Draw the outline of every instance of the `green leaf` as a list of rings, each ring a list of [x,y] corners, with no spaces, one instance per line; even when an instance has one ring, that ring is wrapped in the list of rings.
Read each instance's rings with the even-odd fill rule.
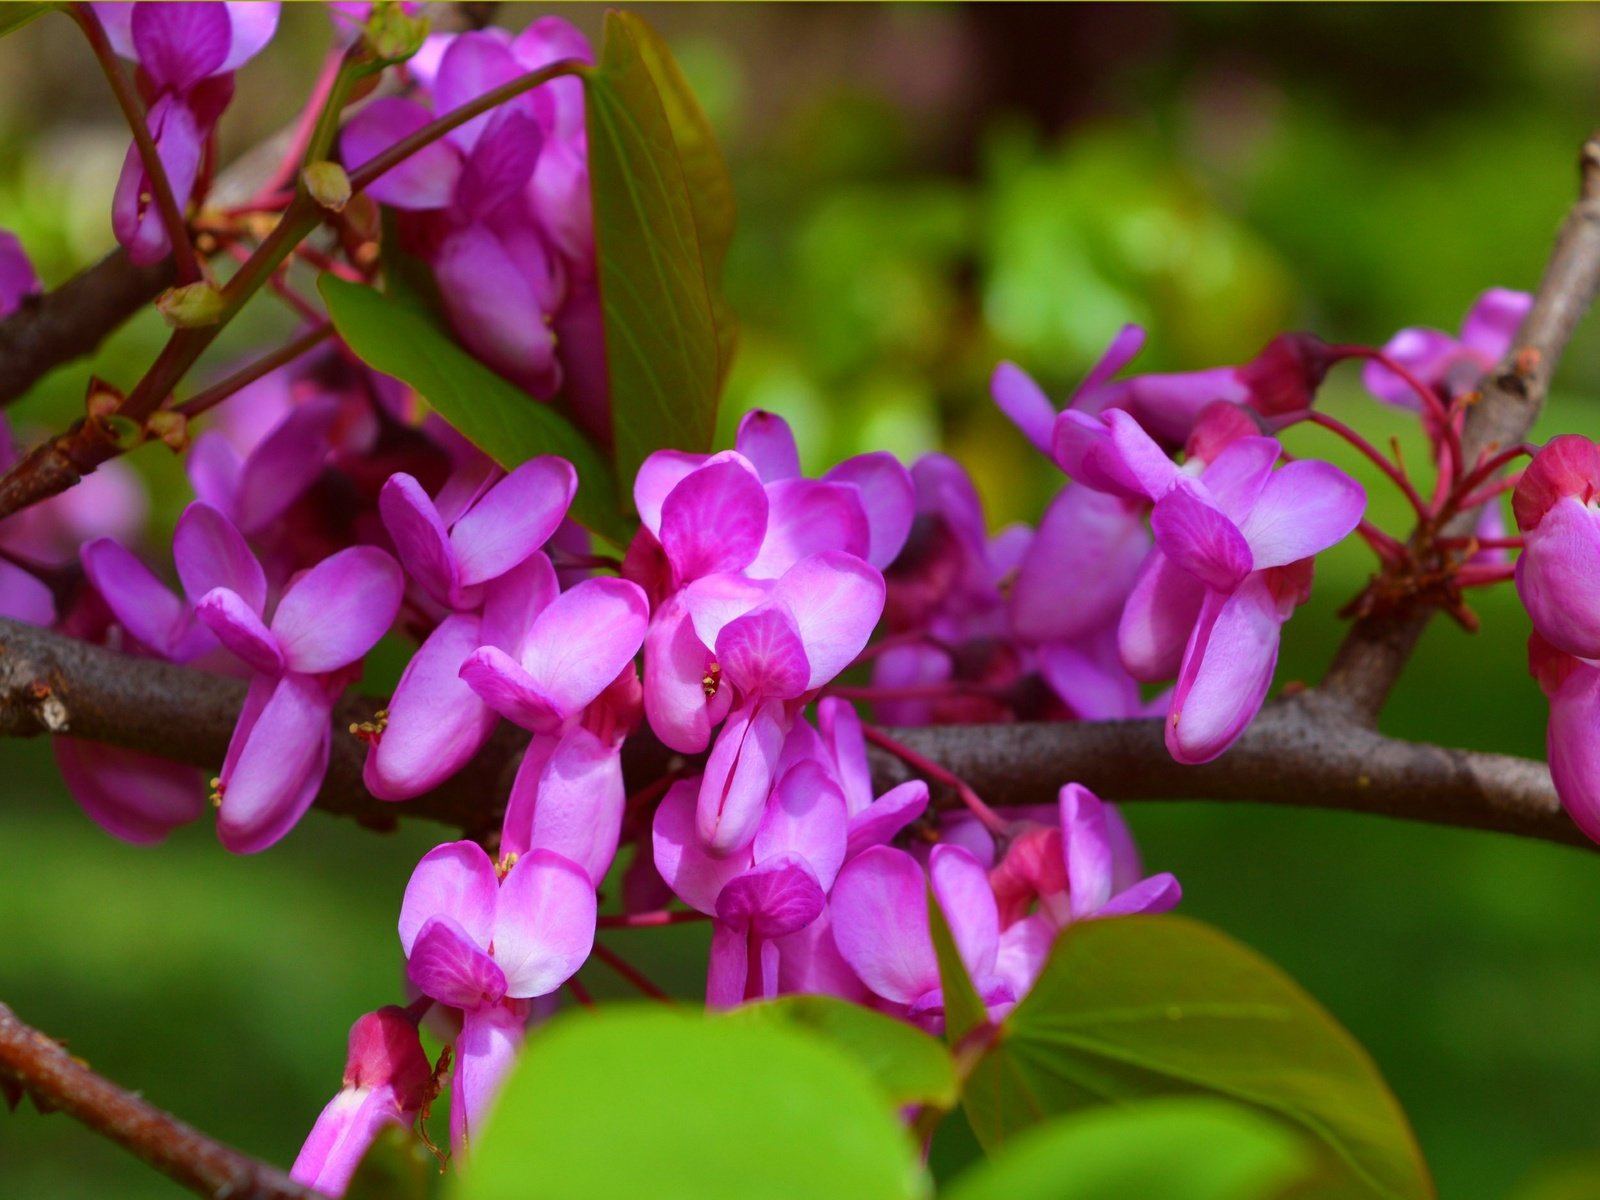
[[[714,432],[719,373],[719,344],[710,286],[690,186],[659,89],[638,44],[640,23],[607,13],[598,68],[585,72],[589,164],[618,482],[630,490],[620,501],[631,504],[631,483],[643,458],[662,447],[694,452],[709,450]]]
[[[0,5],[0,38],[16,31],[49,11],[61,7],[60,3],[40,3],[19,2]]]
[[[1432,1184],[1405,1116],[1366,1052],[1314,1000],[1274,966],[1217,931],[1188,919],[1163,915],[1075,923],[1062,934],[1033,989],[1002,1024],[994,1043],[966,1081],[963,1101],[975,1132],[991,1152],[1045,1117],[1093,1105],[1171,1094],[1209,1093],[1265,1110],[1299,1128],[1319,1145],[1342,1184],[1333,1194],[1411,1200],[1434,1196]]]
[[[615,480],[601,453],[561,414],[500,377],[461,348],[424,312],[367,287],[323,274],[318,284],[338,333],[365,363],[414,387],[440,416],[506,469],[539,455],[552,453],[570,461],[577,470],[580,485],[571,510],[575,519],[620,546],[631,536],[615,502]]]
[[[872,1078],[826,1039],[775,1023],[720,1020],[655,1006],[634,1005],[566,1015],[530,1037],[451,1194],[457,1200],[584,1200],[613,1196],[650,1197],[654,1200],[732,1200],[781,1196],[788,1200],[911,1200],[924,1192],[916,1149]]]
[[[413,1133],[396,1125],[389,1125],[382,1130],[361,1160],[344,1194],[344,1200],[427,1200],[439,1192],[441,1176],[438,1162]]]
[[[908,1024],[857,1005],[826,996],[794,995],[763,1002],[742,1005],[725,1014],[724,1020],[795,1026],[818,1034],[854,1058],[888,1094],[894,1106],[929,1105],[948,1111],[959,1098],[951,1055],[940,1042]]]
[[[1145,1200],[1271,1200],[1316,1171],[1316,1155],[1282,1123],[1245,1108],[1211,1099],[1186,1098],[1144,1101],[1123,1107],[1097,1109],[1051,1120],[1019,1136],[997,1156],[966,1171],[942,1194],[949,1200],[1101,1200],[1111,1197]]]
[[[948,923],[931,887],[927,891],[929,928],[935,950],[945,1008],[946,1041],[953,1048],[957,1048],[972,1032],[988,1023],[988,1013],[961,958]]]
[[[664,40],[640,16],[622,11],[617,17],[629,33],[657,88],[682,163],[705,272],[708,281],[719,350],[719,385],[725,381],[738,340],[738,322],[721,286],[723,264],[734,233],[736,207],[732,181],[709,121]]]

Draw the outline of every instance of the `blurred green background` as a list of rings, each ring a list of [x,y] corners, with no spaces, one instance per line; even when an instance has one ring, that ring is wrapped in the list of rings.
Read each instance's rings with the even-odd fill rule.
[[[726,417],[758,404],[791,416],[812,467],[864,449],[950,450],[975,471],[994,523],[1035,518],[1059,479],[988,405],[985,381],[996,359],[1012,357],[1062,398],[1123,321],[1150,327],[1144,369],[1185,369],[1241,361],[1282,328],[1309,328],[1332,340],[1380,342],[1403,323],[1451,327],[1486,286],[1532,287],[1573,188],[1576,148],[1596,122],[1600,9],[1592,6],[1312,6],[641,6],[672,42],[725,141],[742,207],[728,285],[744,326]],[[1131,815],[1151,865],[1180,875],[1188,914],[1214,922],[1285,966],[1368,1046],[1410,1114],[1445,1197],[1498,1197],[1600,1144],[1600,857],[1559,847],[1334,814],[1188,803],[1135,805]],[[0,997],[114,1078],[246,1150],[285,1165],[339,1081],[346,1028],[358,1014],[400,995],[395,913],[410,868],[441,831],[414,823],[383,837],[316,814],[266,855],[233,859],[200,827],[144,850],[102,836],[60,787],[44,744],[0,743]],[[21,235],[52,284],[109,248],[108,199],[128,138],[70,23],[51,17],[0,43],[0,223]],[[1524,670],[1525,621],[1511,594],[1482,596],[1478,638],[1437,621],[1383,720],[1391,733],[1527,754],[1542,752],[1544,703]],[[0,1120],[0,1198],[173,1197],[179,1190],[70,1121],[24,1109]],[[296,114],[330,36],[319,5],[292,6],[275,47],[245,70],[222,134],[225,154],[241,153]],[[1359,589],[1370,563],[1358,545],[1325,556],[1314,599],[1289,627],[1280,679],[1315,679],[1333,651],[1338,607]],[[1565,361],[1543,431],[1594,429],[1600,343],[1592,322]],[[701,930],[618,934],[612,943],[682,995],[698,990]],[[84,365],[58,371],[12,411],[24,430],[57,425],[82,400]],[[1420,439],[1337,373],[1324,394],[1332,411],[1421,455]],[[149,314],[114,339],[93,366],[113,382],[132,383],[163,332]],[[156,493],[156,542],[183,502],[178,463],[154,446],[131,456]],[[207,360],[211,373],[289,324],[266,306]],[[1295,430],[1289,448],[1351,462],[1317,430]],[[1398,533],[1405,514],[1375,485],[1373,515]],[[599,995],[623,991],[598,962],[581,976]],[[505,4],[497,18],[514,27],[547,9]],[[599,7],[556,7],[594,34]],[[936,1159],[953,1162],[964,1149],[955,1136]]]

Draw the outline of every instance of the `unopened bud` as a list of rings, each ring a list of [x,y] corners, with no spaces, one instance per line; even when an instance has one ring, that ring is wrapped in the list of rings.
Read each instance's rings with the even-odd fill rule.
[[[221,292],[209,282],[199,282],[169,289],[156,300],[156,306],[168,324],[174,328],[196,328],[216,324],[221,318],[225,305]]]
[[[145,423],[148,435],[160,440],[176,453],[181,452],[186,449],[189,443],[189,431],[187,418],[184,414],[169,410],[163,410],[152,414]]]
[[[91,377],[86,394],[85,407],[87,415],[94,421],[116,412],[124,401],[124,395],[113,386],[96,377]]]
[[[401,3],[380,1],[373,6],[365,28],[365,35],[372,52],[381,60],[392,63],[409,59],[420,49],[430,27],[426,19],[412,16],[407,10],[411,6]]]
[[[334,212],[342,212],[352,195],[350,179],[341,165],[330,161],[319,161],[309,165],[302,171],[302,179],[310,196],[319,206]]]

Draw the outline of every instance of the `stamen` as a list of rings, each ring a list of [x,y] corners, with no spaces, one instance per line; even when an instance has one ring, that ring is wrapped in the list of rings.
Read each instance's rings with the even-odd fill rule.
[[[387,726],[389,711],[385,708],[377,710],[372,721],[349,724],[349,733],[358,739],[372,746],[377,746]]]
[[[213,808],[220,809],[223,800],[224,788],[223,780],[218,776],[210,778],[209,785],[210,790],[208,798]]]
[[[707,700],[714,698],[717,693],[720,683],[721,668],[717,662],[713,661],[709,665],[706,672],[701,681],[704,695]]]

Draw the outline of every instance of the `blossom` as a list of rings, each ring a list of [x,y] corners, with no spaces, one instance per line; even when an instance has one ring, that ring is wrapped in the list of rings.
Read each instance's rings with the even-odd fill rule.
[[[433,1072],[422,1048],[415,1019],[404,1009],[388,1005],[360,1017],[351,1027],[342,1089],[321,1112],[290,1170],[290,1178],[327,1196],[342,1196],[368,1147],[386,1125],[412,1126],[428,1098]]]
[[[262,49],[275,33],[280,5],[276,3],[95,3],[94,9],[115,52],[138,62],[151,94],[146,120],[179,212],[187,206],[199,174],[204,147],[232,94],[232,73]],[[135,263],[157,262],[172,251],[167,229],[152,197],[152,187],[136,144],[129,148],[117,185],[112,210],[114,233]]]
[[[30,259],[16,235],[8,231],[0,230],[0,319],[8,316],[19,308],[25,299],[43,291]]]
[[[1468,391],[1507,354],[1518,328],[1532,306],[1531,294],[1495,287],[1484,292],[1464,316],[1459,337],[1434,329],[1416,326],[1400,330],[1381,349],[1385,357],[1403,367],[1420,382],[1444,393],[1445,399]],[[1372,395],[1388,404],[1419,411],[1423,408],[1421,399],[1407,382],[1379,361],[1369,361],[1363,369],[1363,384]]]
[[[462,1012],[462,1029],[456,1040],[451,1112],[451,1141],[458,1150],[467,1144],[484,1116],[519,1046],[528,1010],[525,1001],[551,993],[575,973],[592,950],[597,908],[593,884],[582,868],[554,852],[538,850],[518,858],[501,878],[485,852],[473,841],[440,845],[422,858],[405,890],[398,931],[407,960],[407,977],[425,995]]]
[[[1555,648],[1584,659],[1600,658],[1600,603],[1596,603],[1596,583],[1600,578],[1600,447],[1585,437],[1569,434],[1556,437],[1543,447],[1525,470],[1513,494],[1513,513],[1526,542],[1515,568],[1516,588],[1538,634]]]

